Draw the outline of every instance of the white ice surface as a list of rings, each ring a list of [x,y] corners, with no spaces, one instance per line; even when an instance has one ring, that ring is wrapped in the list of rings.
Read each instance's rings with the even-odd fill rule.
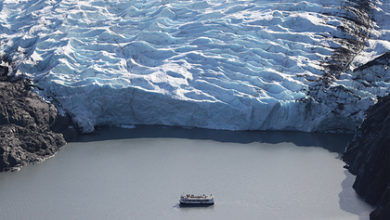
[[[363,63],[366,63],[374,58],[375,58],[390,50],[390,1],[377,1],[377,3],[373,14],[373,18],[376,24],[375,29],[371,34],[371,38],[367,41],[367,46],[364,51],[363,51],[357,56],[355,58],[353,67],[359,66]]]
[[[307,92],[311,83],[323,75],[322,62],[330,56],[338,43],[331,37],[342,35],[337,27],[341,24],[340,14],[347,1],[337,0],[290,1],[284,0],[253,1],[208,0],[178,1],[174,0],[128,1],[121,0],[107,1],[40,0],[26,1],[3,0],[0,4],[0,54],[12,57],[18,73],[33,78],[38,86],[44,89],[42,95],[55,98],[86,132],[93,130],[95,125],[163,124],[237,130],[254,129],[295,130],[307,131],[320,130],[327,127],[348,127],[348,123],[361,120],[365,109],[375,101],[377,88],[366,87],[361,90],[354,87],[353,77],[348,75],[333,84],[335,88],[344,87],[348,90],[353,90],[353,94],[336,89],[334,94],[319,94],[326,100],[330,95],[329,102],[306,104],[300,100],[309,99]],[[377,25],[365,51],[355,58],[354,65],[359,66],[390,48],[389,4],[377,0]],[[383,87],[380,94],[388,93],[388,88]],[[334,114],[336,108],[338,115]]]

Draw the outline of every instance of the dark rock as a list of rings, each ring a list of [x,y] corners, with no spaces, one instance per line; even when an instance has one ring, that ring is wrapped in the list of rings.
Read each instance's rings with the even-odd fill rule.
[[[390,218],[390,190],[389,186],[386,190],[384,195],[380,203],[378,204],[380,204],[370,215],[370,219],[373,220],[389,220]]]
[[[7,78],[8,76],[9,68],[5,66],[0,66],[0,80],[3,80]]]
[[[349,171],[357,176],[353,186],[357,193],[370,204],[377,205],[377,209],[371,214],[371,219],[390,219],[390,133],[390,95],[379,99],[378,103],[368,109],[366,113],[367,117],[361,126],[344,154],[343,159],[348,165]]]
[[[353,70],[354,72],[361,71],[365,69],[367,69],[373,66],[383,65],[387,65],[389,64],[390,56],[390,51],[387,52],[380,56],[355,69]]]
[[[60,147],[66,144],[64,136],[61,132],[64,132],[69,139],[77,134],[76,129],[71,129],[72,122],[69,116],[61,116],[58,112],[55,106],[42,100],[38,95],[31,90],[32,84],[26,79],[12,80],[7,76],[8,72],[8,68],[0,66],[0,171],[14,170],[29,163],[40,162],[56,153]]]
[[[79,132],[79,130],[73,125],[71,117],[67,114],[65,115],[59,115],[54,121],[51,125],[51,129],[55,132],[59,132],[62,133],[66,141],[70,141],[74,139],[78,136]]]
[[[63,135],[66,141],[70,141],[73,140],[78,137],[78,136],[80,132],[80,131],[73,126],[71,126],[73,125],[69,126],[60,132],[63,134]]]

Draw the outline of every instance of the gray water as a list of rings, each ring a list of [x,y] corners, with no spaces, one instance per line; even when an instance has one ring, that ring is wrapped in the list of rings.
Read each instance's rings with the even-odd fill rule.
[[[19,172],[0,174],[0,220],[30,220],[126,219],[262,219],[266,220],[291,219],[301,220],[340,219],[346,220],[367,219],[372,208],[360,200],[352,189],[354,177],[342,168],[344,164],[338,157],[349,137],[326,135],[313,135],[298,133],[221,132],[210,130],[155,127],[142,127],[135,129],[107,129],[69,144],[54,157],[43,163],[26,167]],[[177,202],[181,193],[212,193],[215,197],[215,206],[206,208],[179,208]]]

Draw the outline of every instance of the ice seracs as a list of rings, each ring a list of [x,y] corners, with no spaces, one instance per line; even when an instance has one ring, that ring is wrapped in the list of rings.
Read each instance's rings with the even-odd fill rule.
[[[376,57],[390,48],[389,4],[384,1],[367,1],[371,10],[359,9],[360,1],[353,2],[345,0],[329,1],[325,0],[303,1],[191,1],[102,1],[41,0],[37,1],[3,1],[0,8],[0,58],[13,60],[15,74],[31,77],[36,85],[41,88],[40,94],[51,100],[70,114],[82,130],[90,133],[96,125],[157,124],[236,130],[276,130],[331,131],[338,129],[352,130],[363,119],[363,111],[376,101],[376,89],[370,83],[355,90],[354,84],[357,80],[351,68],[333,75],[333,71],[326,71],[326,66],[332,63],[336,51],[340,51],[353,40],[363,42],[368,39],[368,47],[357,50],[357,54],[350,54],[336,65],[350,64],[355,68]],[[356,21],[360,14],[375,17],[377,22],[362,29]],[[385,85],[383,78],[378,78],[374,85]],[[389,93],[389,88],[381,86],[381,95]],[[368,33],[363,36],[354,36],[353,33]]]

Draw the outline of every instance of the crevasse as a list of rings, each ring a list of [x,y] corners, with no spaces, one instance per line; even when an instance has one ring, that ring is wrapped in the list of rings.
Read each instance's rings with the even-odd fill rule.
[[[352,70],[385,53],[390,47],[390,6],[386,1],[373,1],[365,8],[357,1],[271,1],[232,1],[226,0],[166,1],[91,1],[51,0],[17,1],[4,0],[0,4],[0,55],[3,60],[12,60],[14,75],[22,75],[32,78],[43,96],[50,99],[70,114],[78,125],[86,132],[93,131],[95,125],[158,124],[236,130],[286,130],[319,131],[351,130],[364,118],[363,111],[376,101],[376,96],[388,93],[389,73],[385,65],[377,65],[375,75]],[[335,54],[346,49],[353,52],[340,55],[349,58],[337,60]],[[358,18],[362,17],[371,22],[362,25]],[[350,42],[355,41],[360,47],[352,47]]]

